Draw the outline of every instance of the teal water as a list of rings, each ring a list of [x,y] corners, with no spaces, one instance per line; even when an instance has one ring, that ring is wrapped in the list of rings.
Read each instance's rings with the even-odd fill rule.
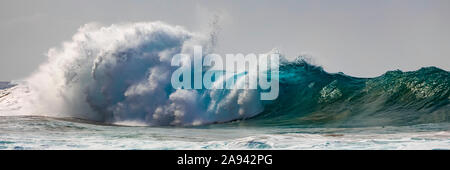
[[[356,127],[379,126],[403,126],[430,123],[437,123],[450,122],[450,72],[434,67],[422,68],[416,71],[405,72],[399,71],[390,71],[378,77],[372,78],[358,78],[349,76],[342,73],[331,74],[326,72],[320,67],[309,64],[303,60],[286,63],[280,67],[280,94],[277,100],[266,104],[263,112],[259,114],[247,123],[254,125],[272,126],[287,125],[301,125],[305,127]]]

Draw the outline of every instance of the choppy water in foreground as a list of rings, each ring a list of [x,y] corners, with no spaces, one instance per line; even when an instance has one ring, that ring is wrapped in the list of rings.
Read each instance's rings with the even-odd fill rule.
[[[17,150],[24,149],[450,149],[450,123],[434,124],[426,124],[410,126],[392,127],[394,126],[355,128],[309,128],[287,127],[252,127],[217,125],[213,125],[189,128],[171,127],[160,128],[156,127],[145,127],[113,126],[73,120],[56,119],[43,117],[27,117],[13,116],[13,117],[0,117],[0,149],[13,149]]]

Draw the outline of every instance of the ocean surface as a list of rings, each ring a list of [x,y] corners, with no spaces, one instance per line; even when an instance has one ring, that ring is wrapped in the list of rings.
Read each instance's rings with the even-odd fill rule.
[[[7,82],[1,83],[0,98],[0,149],[120,149],[253,149],[424,149],[429,150],[450,149],[450,131],[448,99],[448,72],[435,68],[426,68],[413,72],[389,72],[380,77],[369,79],[354,78],[340,74],[328,74],[319,68],[302,62],[281,67],[281,95],[278,100],[265,104],[264,111],[253,117],[223,122],[218,122],[201,125],[160,125],[156,126],[137,120],[108,122],[63,116],[45,116],[32,114],[33,110],[22,110],[24,99],[27,98],[29,89]],[[283,79],[285,71],[292,72],[294,68],[295,76]],[[420,84],[410,89],[395,83]],[[305,79],[294,79],[301,76]]]
[[[258,74],[268,74],[270,80],[279,82],[279,96],[274,100],[260,100],[261,89],[174,89],[171,82],[171,76],[178,68],[171,65],[171,57],[180,53],[192,54],[193,44],[203,45],[205,53],[212,52],[215,38],[192,33],[181,27],[171,26],[161,22],[147,23],[114,24],[108,27],[84,26],[66,43],[49,51],[49,59],[35,73],[20,81],[0,83],[0,149],[450,149],[450,72],[436,67],[426,67],[413,71],[392,70],[374,78],[359,78],[340,73],[328,73],[321,67],[310,63],[305,57],[288,58],[280,54],[279,65],[269,75],[269,70],[258,70]],[[242,70],[235,74],[236,84],[245,83],[245,78],[254,75]],[[214,84],[226,82],[226,78],[218,76]],[[200,75],[206,75],[207,67]],[[212,70],[219,73],[225,70]],[[271,54],[279,53],[271,50]]]
[[[176,149],[305,149],[309,150],[320,149],[395,149],[450,150],[449,95],[449,72],[437,68],[431,67],[411,72],[392,71],[375,78],[355,78],[341,74],[328,74],[319,67],[301,61],[282,66],[280,70],[281,96],[276,100],[265,104],[262,112],[252,117],[221,122],[208,123],[201,125],[152,125],[147,122],[134,119],[109,122],[72,117],[67,115],[49,116],[42,114],[33,114],[33,110],[26,109],[25,99],[32,95],[26,86],[7,82],[1,83],[0,98],[0,149],[10,149],[14,150],[31,149],[151,149],[165,150]]]
[[[436,124],[427,124],[396,127],[392,126],[357,128],[312,128],[284,127],[246,127],[223,125],[213,125],[187,128],[177,127],[136,127],[99,124],[77,120],[58,119],[42,117],[32,117],[14,116],[12,117],[0,117],[0,149],[18,150],[27,149],[126,149],[130,150],[141,149],[156,149],[160,150],[181,149],[232,149],[236,150],[243,149],[305,149],[309,150],[320,149],[422,149],[430,150],[450,149],[450,123]]]

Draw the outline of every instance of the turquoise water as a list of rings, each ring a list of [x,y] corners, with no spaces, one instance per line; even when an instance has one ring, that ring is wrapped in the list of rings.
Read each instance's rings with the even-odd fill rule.
[[[434,67],[427,67],[414,71],[406,72],[398,71],[390,71],[378,77],[372,78],[362,78],[352,77],[341,73],[331,74],[326,72],[320,67],[309,64],[302,60],[291,62],[280,66],[280,94],[277,100],[266,104],[263,112],[255,117],[248,123],[254,125],[261,124],[265,126],[294,125],[301,125],[305,127],[356,127],[379,126],[404,126],[420,124],[450,122],[450,72]]]

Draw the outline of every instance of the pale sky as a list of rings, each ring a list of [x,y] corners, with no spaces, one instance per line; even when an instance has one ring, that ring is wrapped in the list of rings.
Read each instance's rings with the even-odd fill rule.
[[[214,14],[220,16],[220,33],[216,52],[220,54],[233,53],[265,53],[276,47],[290,58],[301,54],[308,54],[316,64],[323,66],[329,72],[342,72],[354,76],[371,77],[380,75],[389,70],[401,69],[405,71],[414,70],[426,66],[435,66],[450,71],[450,1],[446,0],[300,0],[291,1],[283,0],[278,1],[258,0],[243,1],[239,0],[201,1],[152,1],[136,0],[132,1],[90,0],[41,0],[37,1],[27,0],[0,0],[0,80],[17,80],[25,77],[37,69],[40,64],[46,60],[45,54],[49,48],[60,46],[62,42],[69,41],[78,28],[86,23],[97,22],[107,25],[115,23],[130,22],[162,21],[172,25],[180,25],[195,33],[208,30],[208,24]]]

